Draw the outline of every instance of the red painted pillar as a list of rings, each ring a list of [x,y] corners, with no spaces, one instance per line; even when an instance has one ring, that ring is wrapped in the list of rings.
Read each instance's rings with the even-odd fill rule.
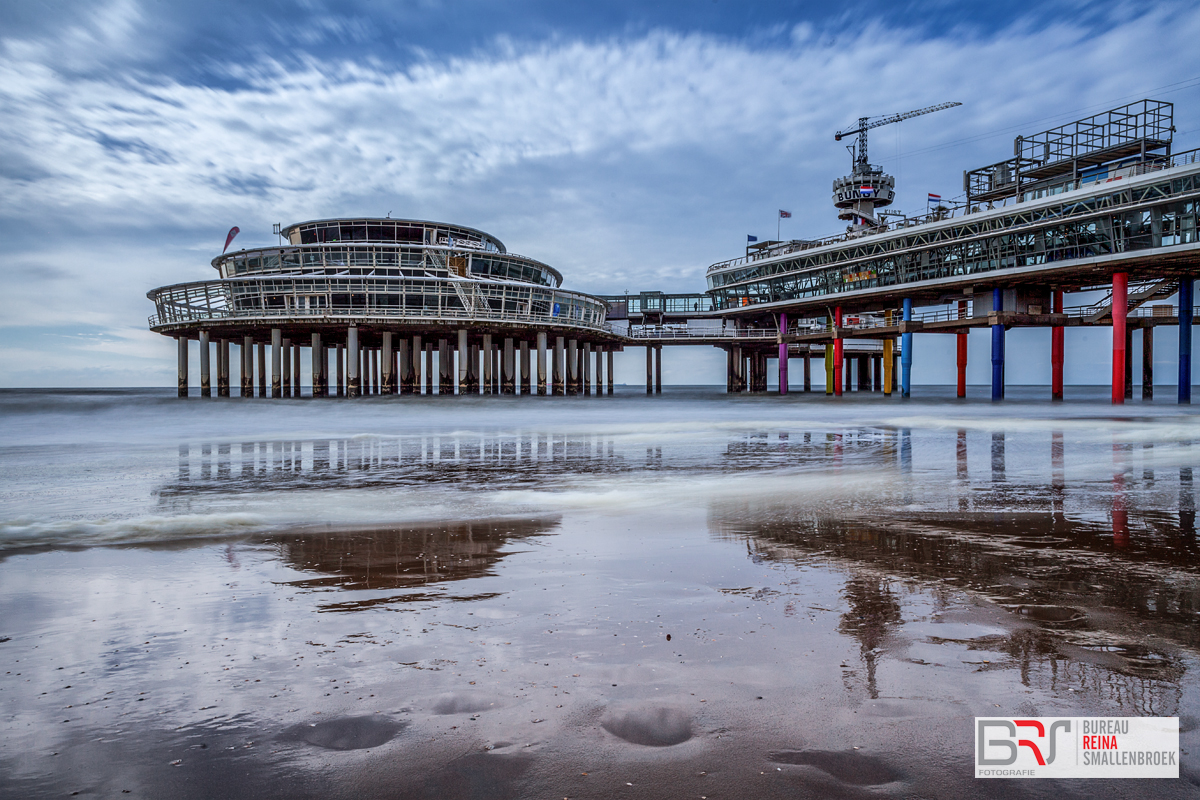
[[[1112,342],[1112,404],[1123,404],[1125,399],[1126,343],[1126,322],[1128,306],[1127,292],[1128,286],[1128,273],[1114,273],[1112,287],[1112,317],[1113,321]]]
[[[1059,401],[1063,400],[1064,326],[1056,325],[1051,328],[1052,342],[1051,360],[1052,364],[1052,400]],[[1053,291],[1052,313],[1057,314],[1063,314],[1063,291]]]
[[[834,341],[834,392],[835,396],[841,396],[843,392],[843,342],[838,332],[842,325],[842,310],[840,306],[834,308],[834,319],[835,335],[839,335]]]
[[[957,397],[966,398],[966,376],[968,333],[957,333]],[[958,316],[960,320],[966,318],[966,300],[958,302]]]

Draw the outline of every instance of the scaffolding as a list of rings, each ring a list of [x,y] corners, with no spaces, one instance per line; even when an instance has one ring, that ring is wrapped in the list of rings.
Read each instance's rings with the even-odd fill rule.
[[[1027,194],[1034,196],[1073,188],[1082,180],[1106,178],[1110,165],[1131,166],[1153,160],[1170,158],[1173,131],[1173,103],[1144,99],[1029,136],[1018,136],[1014,142],[1014,157],[994,164],[964,172],[964,190],[969,204],[1016,198],[1019,202]]]

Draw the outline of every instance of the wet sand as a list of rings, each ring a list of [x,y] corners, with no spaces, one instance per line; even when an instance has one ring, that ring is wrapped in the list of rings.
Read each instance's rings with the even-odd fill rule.
[[[287,433],[262,429],[252,437],[182,436],[113,445],[103,419],[79,424],[98,432],[67,444],[32,430],[44,422],[39,410],[4,449],[6,463],[30,466],[5,480],[0,578],[0,741],[0,796],[519,798],[523,797],[1200,797],[1199,575],[1189,432],[1200,428],[1172,410],[1115,420],[1089,408],[1066,420],[1041,412],[997,416],[991,407],[909,406],[904,428],[866,404],[859,422],[814,403],[728,412],[720,395],[673,406],[674,420],[632,429],[613,419],[588,427],[551,417],[464,421],[355,419],[348,432],[314,430],[297,417]],[[981,781],[973,779],[973,715],[1180,716],[1181,778],[1155,781]]]

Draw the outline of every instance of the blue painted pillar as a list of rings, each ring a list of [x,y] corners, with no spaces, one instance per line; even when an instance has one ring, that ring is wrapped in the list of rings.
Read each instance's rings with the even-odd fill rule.
[[[1005,331],[1003,324],[991,325],[992,337],[992,349],[991,353],[992,369],[992,400],[1001,400],[1004,396],[1004,353]],[[993,290],[993,312],[999,312],[1003,310],[1003,294],[1001,289],[997,288]]]
[[[1182,404],[1190,404],[1191,390],[1192,313],[1194,300],[1194,279],[1188,275],[1181,283],[1179,294],[1179,348],[1178,402]]]
[[[780,339],[778,347],[778,390],[780,395],[786,395],[788,388],[788,345],[784,338],[787,333],[787,314],[781,312],[779,316],[779,325]]]
[[[901,391],[902,397],[906,398],[910,397],[911,383],[912,345],[912,332],[904,332],[902,336],[902,345],[901,364],[902,368],[901,383]],[[906,297],[903,301],[903,321],[912,321],[912,300]]]

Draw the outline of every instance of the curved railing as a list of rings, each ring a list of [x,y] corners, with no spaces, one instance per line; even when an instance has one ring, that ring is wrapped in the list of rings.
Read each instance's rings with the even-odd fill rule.
[[[401,321],[435,322],[452,320],[540,325],[612,332],[605,320],[606,303],[588,295],[526,284],[447,279],[306,277],[302,278],[239,279],[196,282],[159,288],[147,293],[158,311],[148,319],[151,330],[203,321],[235,321],[301,319],[325,321],[386,318]]]

